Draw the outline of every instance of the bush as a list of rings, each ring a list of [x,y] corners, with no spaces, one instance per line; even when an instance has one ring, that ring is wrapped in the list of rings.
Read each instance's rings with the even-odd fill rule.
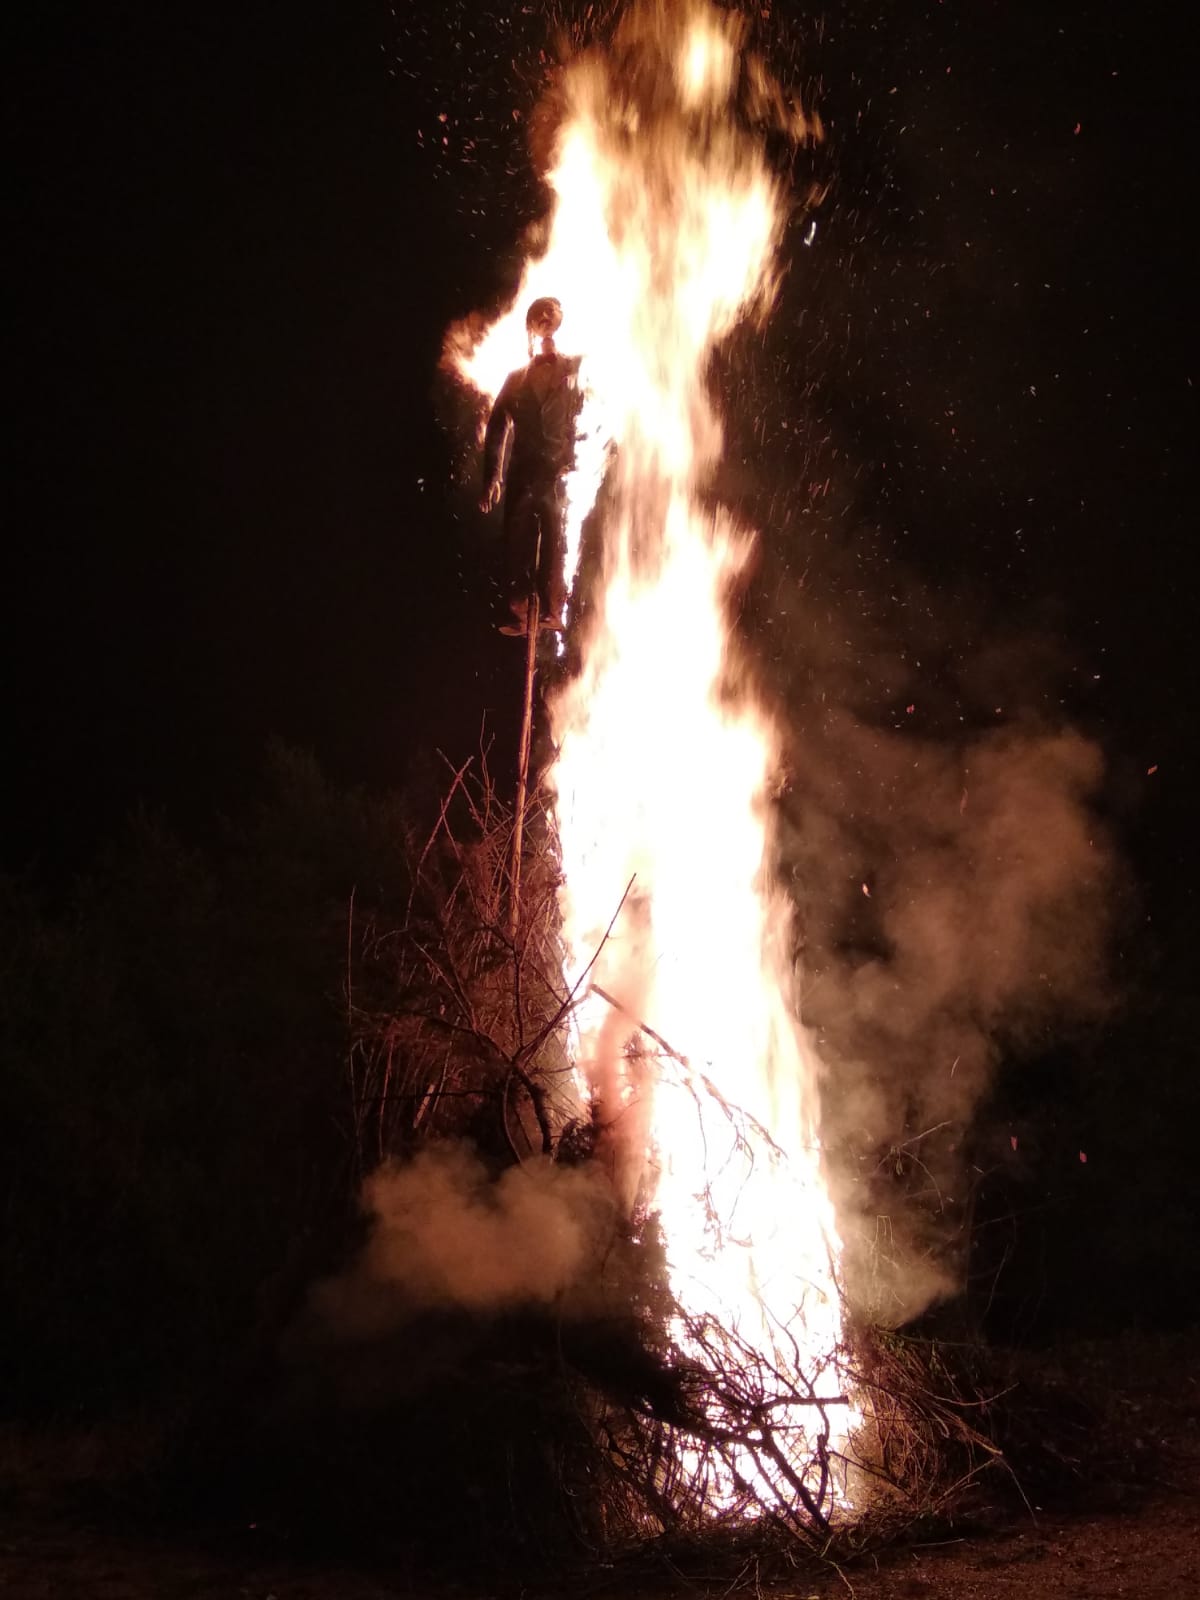
[[[5,1219],[0,1267],[5,1316],[0,1341],[3,1405],[9,1413],[101,1411],[192,1386],[250,1348],[257,1324],[279,1316],[278,1292],[351,1204],[352,1156],[346,1092],[348,1029],[344,991],[348,908],[402,895],[404,867],[399,803],[333,789],[307,757],[280,748],[271,752],[260,800],[205,853],[185,845],[159,820],[140,815],[57,913],[49,914],[25,885],[0,885],[0,932],[5,956],[0,975],[0,1103]]]

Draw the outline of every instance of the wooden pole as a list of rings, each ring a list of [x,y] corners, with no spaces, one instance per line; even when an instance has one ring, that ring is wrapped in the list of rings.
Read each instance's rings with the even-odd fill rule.
[[[521,866],[525,812],[527,800],[529,767],[532,739],[533,695],[536,670],[536,649],[540,622],[538,593],[535,585],[527,602],[526,653],[523,712],[518,757],[518,778],[512,844],[508,932],[515,939],[519,920]]]

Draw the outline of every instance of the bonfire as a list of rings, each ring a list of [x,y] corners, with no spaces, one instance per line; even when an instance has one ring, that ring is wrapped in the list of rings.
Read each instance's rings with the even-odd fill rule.
[[[357,1056],[356,1105],[377,1106],[377,1157],[417,1137],[474,1135],[479,1105],[496,1107],[508,1156],[541,1187],[550,1166],[585,1170],[604,1189],[604,1238],[581,1254],[591,1284],[560,1283],[558,1307],[601,1315],[621,1352],[567,1329],[556,1348],[576,1377],[565,1404],[590,1444],[562,1474],[591,1537],[609,1541],[663,1532],[776,1529],[821,1547],[887,1486],[937,1476],[918,1404],[894,1394],[899,1357],[875,1345],[866,1367],[852,1355],[839,1280],[841,1243],[820,1141],[819,1060],[799,1020],[789,903],[773,877],[772,803],[779,739],[743,668],[730,614],[755,538],[714,497],[724,431],[708,382],[713,353],[740,328],[770,316],[788,195],[764,154],[768,132],[797,144],[821,138],[821,126],[747,49],[742,23],[700,0],[634,6],[605,47],[592,47],[566,65],[549,183],[554,208],[507,311],[485,330],[475,318],[449,333],[448,361],[484,407],[527,356],[525,306],[544,295],[562,300],[560,348],[578,361],[583,406],[567,504],[567,654],[528,631],[518,805],[505,809],[488,781],[456,771],[431,838],[414,847],[414,900],[402,938],[388,944],[394,993],[416,997],[382,1025],[369,1018]],[[926,1393],[924,1413],[973,1448],[972,1431]],[[542,762],[531,757],[538,661],[544,673]],[[405,1128],[384,1128],[384,1108],[404,1107]],[[372,1202],[387,1249],[383,1189]]]
[[[545,250],[528,263],[510,312],[471,347],[454,340],[460,373],[487,397],[522,357],[524,305],[553,292],[567,311],[560,345],[582,357],[581,449],[569,483],[568,580],[575,578],[583,527],[604,478],[604,514],[596,519],[598,592],[589,597],[579,668],[549,698],[555,760],[542,776],[563,883],[559,894],[573,1096],[597,1133],[592,1158],[604,1164],[630,1224],[652,1216],[663,1237],[673,1309],[668,1331],[681,1361],[709,1378],[697,1410],[703,1442],[683,1429],[674,1447],[669,1491],[716,1515],[772,1513],[822,1524],[850,1503],[844,1464],[857,1413],[843,1374],[837,1228],[821,1164],[816,1060],[795,1015],[787,906],[771,881],[770,792],[777,759],[774,732],[742,678],[728,612],[753,536],[708,499],[723,430],[705,381],[713,350],[743,323],[769,314],[785,200],[762,151],[765,128],[798,141],[820,137],[820,127],[744,48],[740,22],[704,4],[635,7],[606,49],[592,49],[565,68],[563,116],[548,181],[555,200]]]

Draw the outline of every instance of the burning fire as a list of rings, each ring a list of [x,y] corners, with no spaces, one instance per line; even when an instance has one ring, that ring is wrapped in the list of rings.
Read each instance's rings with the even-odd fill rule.
[[[458,364],[462,375],[489,397],[526,358],[523,309],[536,296],[556,294],[566,311],[559,348],[583,354],[583,441],[569,485],[568,581],[574,576],[582,524],[608,467],[601,588],[582,648],[582,668],[550,707],[558,758],[551,774],[564,882],[561,903],[570,987],[579,994],[573,1060],[622,1200],[659,1216],[677,1310],[671,1335],[685,1356],[711,1366],[717,1352],[733,1350],[761,1376],[757,1403],[770,1428],[745,1432],[715,1455],[680,1446],[683,1471],[704,1476],[700,1491],[715,1513],[812,1497],[826,1516],[846,1493],[830,1463],[844,1451],[854,1418],[837,1370],[841,1333],[835,1221],[820,1162],[815,1061],[794,1014],[788,907],[770,881],[769,796],[778,753],[772,728],[740,677],[726,609],[751,539],[705,501],[705,487],[722,450],[722,427],[704,384],[712,349],[740,323],[770,310],[783,200],[752,127],[785,118],[795,138],[815,132],[743,50],[740,23],[701,0],[635,7],[606,51],[583,55],[565,71],[566,112],[549,181],[556,199],[545,255],[529,263],[513,307]]]

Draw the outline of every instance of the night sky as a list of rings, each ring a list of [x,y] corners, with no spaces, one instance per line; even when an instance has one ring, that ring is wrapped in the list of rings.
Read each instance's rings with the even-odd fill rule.
[[[6,109],[16,188],[10,207],[10,490],[5,562],[9,745],[4,864],[52,877],[79,868],[138,802],[164,807],[185,829],[239,803],[273,734],[311,749],[339,780],[400,782],[419,750],[469,753],[484,719],[502,737],[514,718],[514,653],[489,630],[499,550],[472,503],[475,463],[436,365],[446,324],[512,287],[520,231],[540,209],[525,130],[562,34],[588,7],[396,3],[333,6],[28,8],[11,49]],[[833,182],[811,249],[789,228],[779,312],[766,335],[743,340],[720,371],[733,405],[728,492],[767,525],[765,570],[812,571],[847,616],[901,590],[926,597],[905,623],[905,645],[960,659],[1022,629],[1053,657],[1037,678],[1047,720],[1070,719],[1101,742],[1110,768],[1103,802],[1145,896],[1140,916],[1182,933],[1193,909],[1188,835],[1196,796],[1192,470],[1195,430],[1191,206],[1196,146],[1182,7],[1073,3],[848,5],[820,11],[775,3],[755,23],[775,63],[823,111],[828,142],[795,163],[794,184]]]

